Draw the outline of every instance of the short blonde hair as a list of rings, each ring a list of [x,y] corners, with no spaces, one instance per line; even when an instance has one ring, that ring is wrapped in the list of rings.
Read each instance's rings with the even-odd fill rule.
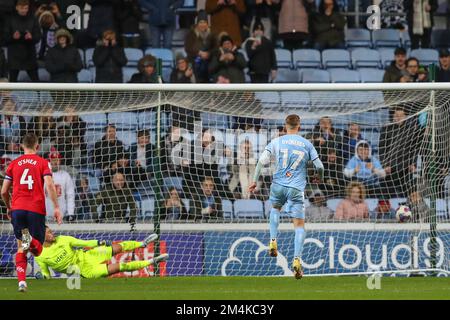
[[[352,182],[350,182],[347,187],[346,190],[347,197],[350,197],[350,195],[352,191],[353,188],[359,188],[360,192],[360,199],[363,200],[365,199],[366,193],[365,187],[362,183],[354,181]]]
[[[300,124],[300,118],[299,116],[295,114],[290,114],[292,115],[287,116],[285,120],[285,122],[286,126],[290,129],[293,129],[299,126]]]

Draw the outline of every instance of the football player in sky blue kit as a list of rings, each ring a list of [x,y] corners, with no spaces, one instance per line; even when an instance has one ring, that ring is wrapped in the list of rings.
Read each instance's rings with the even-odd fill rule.
[[[262,168],[270,162],[271,157],[275,158],[276,167],[270,191],[270,200],[273,207],[270,213],[270,234],[269,255],[273,257],[277,257],[277,241],[276,243],[281,208],[286,205],[285,210],[293,220],[295,231],[295,238],[293,267],[295,279],[300,279],[303,275],[303,269],[301,263],[301,255],[305,238],[304,221],[305,217],[304,200],[304,192],[307,181],[307,167],[308,161],[312,161],[322,180],[324,167],[312,143],[298,134],[300,127],[300,118],[296,115],[289,115],[285,121],[285,125],[287,134],[271,141],[267,146],[258,161],[254,177],[253,182],[249,187],[249,192],[253,192],[256,188],[256,184],[259,179]]]

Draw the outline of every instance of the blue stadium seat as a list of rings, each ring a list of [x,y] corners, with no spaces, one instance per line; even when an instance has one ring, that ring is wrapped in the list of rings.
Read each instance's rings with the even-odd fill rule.
[[[410,52],[410,57],[414,57],[418,59],[421,66],[422,65],[428,65],[433,63],[438,64],[439,64],[439,54],[437,50],[433,49],[415,49]]]
[[[299,76],[299,72],[296,70],[284,68],[280,68],[277,72],[277,76],[274,82],[277,83],[296,83],[300,82]]]
[[[78,51],[82,61],[84,68],[87,68],[85,56],[85,53],[83,49],[79,48]]]
[[[51,77],[49,72],[44,68],[39,68],[38,70],[38,74],[40,82],[49,82]]]
[[[336,212],[336,210],[339,204],[343,199],[335,198],[331,199],[328,199],[327,202],[327,207],[334,212]]]
[[[223,217],[226,219],[232,219],[233,217],[233,205],[232,201],[224,199],[222,201],[222,205]]]
[[[94,67],[93,57],[93,53],[95,49],[96,48],[89,48],[85,50],[85,67],[87,68]]]
[[[449,213],[449,208],[447,205],[447,200],[443,199],[436,199],[436,208],[437,216],[441,218],[447,218]]]
[[[155,211],[155,199],[151,197],[149,197],[147,198],[141,199],[140,204],[140,213],[142,218],[147,219],[151,218],[153,215]]]
[[[383,79],[384,74],[385,70],[375,69],[367,69],[363,68],[365,69],[359,69],[360,77],[362,83],[381,83]]]
[[[212,127],[210,128],[228,129],[229,127],[229,118],[227,115],[208,113],[202,112],[201,115],[202,125],[207,128]]]
[[[361,28],[357,28],[351,29],[351,28],[345,30],[345,36],[347,47],[351,48],[356,47],[362,47],[367,48],[372,46],[371,37],[370,31],[366,29]]]
[[[169,83],[170,81],[170,77],[173,69],[170,67],[163,67],[162,70],[162,78],[164,82]]]
[[[358,72],[353,70],[352,70],[333,69],[329,70],[331,78],[331,82],[334,83],[359,83],[360,81],[360,77]]]
[[[124,50],[128,61],[127,64],[128,67],[137,67],[138,63],[138,62],[143,56],[143,52],[141,49],[131,48],[125,48]]]
[[[189,29],[185,28],[175,29],[174,31],[172,39],[172,46],[177,47],[182,47],[184,46],[185,38],[187,34],[189,31]]]
[[[137,113],[133,112],[112,112],[114,113],[110,113],[107,115],[108,121],[108,123],[111,124],[115,125],[117,129],[133,130],[137,130],[138,126],[138,117]]]
[[[182,191],[183,187],[183,178],[181,177],[164,177],[163,180],[164,187],[167,189],[174,187],[178,190],[181,191]]]
[[[135,130],[118,129],[116,133],[117,135],[118,140],[122,141],[123,143],[126,147],[127,148],[131,145],[135,143],[137,143],[137,131]]]
[[[298,49],[293,51],[293,57],[294,67],[298,69],[301,68],[320,68],[321,66],[321,56],[320,51],[312,49]]]
[[[351,55],[352,63],[354,68],[356,69],[362,67],[375,68],[379,68],[381,64],[381,58],[379,53],[377,50],[362,48],[359,48],[352,50]]]
[[[162,48],[147,48],[145,51],[145,55],[151,54],[157,58],[163,59],[162,60],[163,67],[168,67],[173,68],[174,66],[174,58],[173,53],[170,49]]]
[[[322,64],[324,68],[350,68],[351,64],[350,55],[348,51],[343,49],[327,49],[322,51]]]
[[[408,32],[406,30],[401,32],[400,31],[400,35],[402,47],[406,48],[404,49],[409,49],[411,46],[411,40]]]
[[[133,75],[134,74],[138,72],[137,68],[123,67],[122,69],[123,77],[123,81],[124,83],[128,83]]]
[[[431,34],[431,46],[434,48],[439,49],[446,48],[450,48],[450,30],[446,29],[434,29]]]
[[[88,69],[82,69],[78,74],[78,79],[79,83],[92,83],[93,81],[93,76],[92,72]]]
[[[292,56],[291,51],[290,51],[286,49],[276,48],[275,51],[277,63],[278,68],[292,68]]]
[[[372,33],[373,43],[374,47],[378,48],[379,47],[391,47],[395,48],[400,46],[400,35],[398,30],[396,29],[380,29],[378,30],[374,30]]]
[[[368,198],[370,199],[365,199],[365,203],[367,204],[369,211],[370,212],[374,212],[378,204],[378,199],[374,198]]]
[[[86,131],[84,138],[85,143],[86,142],[88,149],[92,149],[94,146],[96,142],[100,141],[103,137],[105,133],[103,129],[104,128],[90,129],[88,128]]]
[[[256,92],[255,94],[255,98],[261,101],[262,106],[266,108],[275,108],[279,106],[280,104],[280,96],[278,91],[270,92],[269,91],[265,92],[261,91],[262,92]]]
[[[259,200],[252,199],[250,200],[236,200],[234,203],[234,211],[235,217],[240,218],[264,218],[264,215],[263,202]]]
[[[304,91],[282,91],[281,94],[281,99],[282,107],[285,108],[305,109],[309,109],[311,103],[310,99],[310,95],[308,92]]]
[[[390,204],[392,209],[397,210],[399,208],[400,204],[406,203],[407,199],[405,198],[391,198],[390,200]]]
[[[86,125],[88,129],[98,129],[102,130],[106,127],[107,123],[107,117],[105,113],[94,113],[92,114],[83,114],[81,115],[81,119],[86,122]]]
[[[314,69],[309,72],[304,72],[302,78],[303,83],[329,83],[330,81],[330,76],[329,72],[325,70]]]
[[[383,69],[384,68],[390,65],[393,60],[394,60],[394,53],[395,49],[393,48],[379,48],[378,51],[380,54],[380,56]]]

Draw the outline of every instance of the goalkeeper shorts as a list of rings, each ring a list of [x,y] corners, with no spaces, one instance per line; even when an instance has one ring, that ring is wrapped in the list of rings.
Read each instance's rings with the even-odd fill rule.
[[[79,263],[80,272],[82,277],[90,279],[102,278],[108,276],[108,271],[106,262],[112,258],[112,246],[99,246],[83,253]]]

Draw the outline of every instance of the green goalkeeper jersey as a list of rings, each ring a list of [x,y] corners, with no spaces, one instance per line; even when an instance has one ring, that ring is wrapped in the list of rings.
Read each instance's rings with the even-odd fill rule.
[[[36,261],[41,269],[42,275],[46,278],[50,278],[49,267],[58,272],[65,273],[70,265],[77,265],[82,259],[83,252],[82,248],[87,247],[98,247],[98,240],[83,240],[68,236],[57,236],[54,243],[48,247],[44,247],[40,256],[35,258]]]

